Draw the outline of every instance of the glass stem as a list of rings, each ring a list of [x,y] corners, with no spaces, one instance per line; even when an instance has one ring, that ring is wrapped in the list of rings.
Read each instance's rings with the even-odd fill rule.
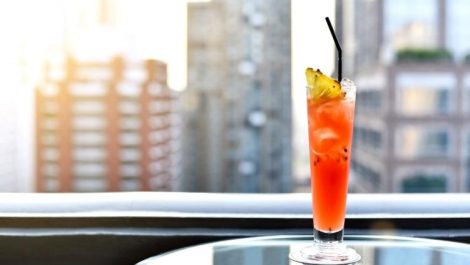
[[[314,246],[321,252],[326,254],[330,253],[331,254],[337,254],[342,253],[346,251],[346,247],[343,243],[343,234],[344,230],[343,229],[339,231],[335,232],[327,233],[329,232],[324,232],[314,229]]]
[[[314,242],[318,244],[325,243],[342,243],[343,241],[343,235],[344,229],[340,230],[341,231],[333,232],[329,233],[320,231],[316,229],[314,229]]]

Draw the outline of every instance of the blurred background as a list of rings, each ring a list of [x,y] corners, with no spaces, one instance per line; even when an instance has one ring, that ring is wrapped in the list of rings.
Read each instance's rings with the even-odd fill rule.
[[[324,19],[327,15],[332,19],[343,48],[343,75],[355,81],[358,87],[354,141],[350,181],[350,192],[466,192],[470,190],[470,47],[470,2],[463,0],[352,0],[322,1],[298,0],[217,0],[207,1],[185,0],[20,0],[0,2],[0,118],[0,191],[15,192],[191,191],[208,192],[306,192],[310,187],[304,69],[312,66],[334,76],[335,48]]]

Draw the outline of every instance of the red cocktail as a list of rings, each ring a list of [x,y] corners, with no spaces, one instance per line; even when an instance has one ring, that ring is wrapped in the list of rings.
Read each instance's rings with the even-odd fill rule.
[[[314,244],[304,249],[298,253],[294,252],[290,255],[291,259],[306,264],[350,264],[360,260],[360,256],[353,250],[343,245],[343,234],[348,186],[349,167],[353,130],[355,102],[355,85],[350,81],[344,79],[341,83],[322,74],[319,70],[315,71],[310,68],[306,71],[308,84],[307,93],[309,148],[311,175],[312,203],[314,226]]]
[[[324,232],[336,232],[343,229],[346,206],[346,196],[347,192],[350,154],[352,137],[354,110],[354,100],[336,99],[316,102],[312,97],[307,98],[308,112],[310,154],[311,180],[314,225],[315,229]]]

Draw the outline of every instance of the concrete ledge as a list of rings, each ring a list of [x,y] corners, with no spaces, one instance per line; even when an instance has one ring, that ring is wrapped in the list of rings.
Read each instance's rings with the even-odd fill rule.
[[[3,251],[0,257],[0,264],[45,265],[56,264],[83,265],[121,265],[134,264],[150,256],[174,249],[196,244],[233,238],[274,235],[312,234],[312,227],[310,194],[219,194],[136,192],[132,193],[69,194],[0,194],[0,247]],[[428,194],[424,195],[398,194],[352,194],[349,198],[348,214],[346,222],[346,234],[389,234],[435,238],[470,243],[470,196],[465,194]]]
[[[123,192],[119,193],[0,193],[0,217],[16,216],[43,217],[51,216],[90,217],[133,216],[151,217],[168,216],[196,216],[251,217],[282,217],[311,218],[311,199],[310,194],[303,193],[285,194],[229,194],[162,192]],[[470,217],[470,194],[349,194],[347,215],[352,218],[371,217],[395,217],[399,216],[434,217]]]

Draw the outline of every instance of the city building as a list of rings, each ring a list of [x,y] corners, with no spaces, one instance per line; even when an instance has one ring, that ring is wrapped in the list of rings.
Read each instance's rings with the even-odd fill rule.
[[[291,5],[289,0],[271,1],[239,1],[215,0],[210,2],[188,3],[188,87],[185,93],[186,103],[184,104],[185,122],[183,145],[184,177],[181,183],[182,190],[217,192],[289,192],[292,188],[291,159],[291,126]]]
[[[104,191],[173,190],[177,176],[178,150],[178,119],[175,109],[176,98],[166,85],[166,64],[156,60],[134,61],[119,57],[106,61],[89,61],[78,58],[67,57],[62,60],[50,60],[46,63],[44,80],[36,91],[36,190],[40,192],[93,192]]]
[[[337,14],[341,16],[336,25],[339,30],[344,48],[343,58],[346,76],[356,81],[358,92],[352,167],[355,179],[353,190],[362,192],[470,192],[470,119],[468,119],[470,87],[470,66],[468,62],[470,51],[470,39],[464,25],[470,23],[470,18],[466,12],[470,7],[470,2],[455,0],[422,0],[418,1],[392,0],[361,0],[357,1],[337,1]]]

